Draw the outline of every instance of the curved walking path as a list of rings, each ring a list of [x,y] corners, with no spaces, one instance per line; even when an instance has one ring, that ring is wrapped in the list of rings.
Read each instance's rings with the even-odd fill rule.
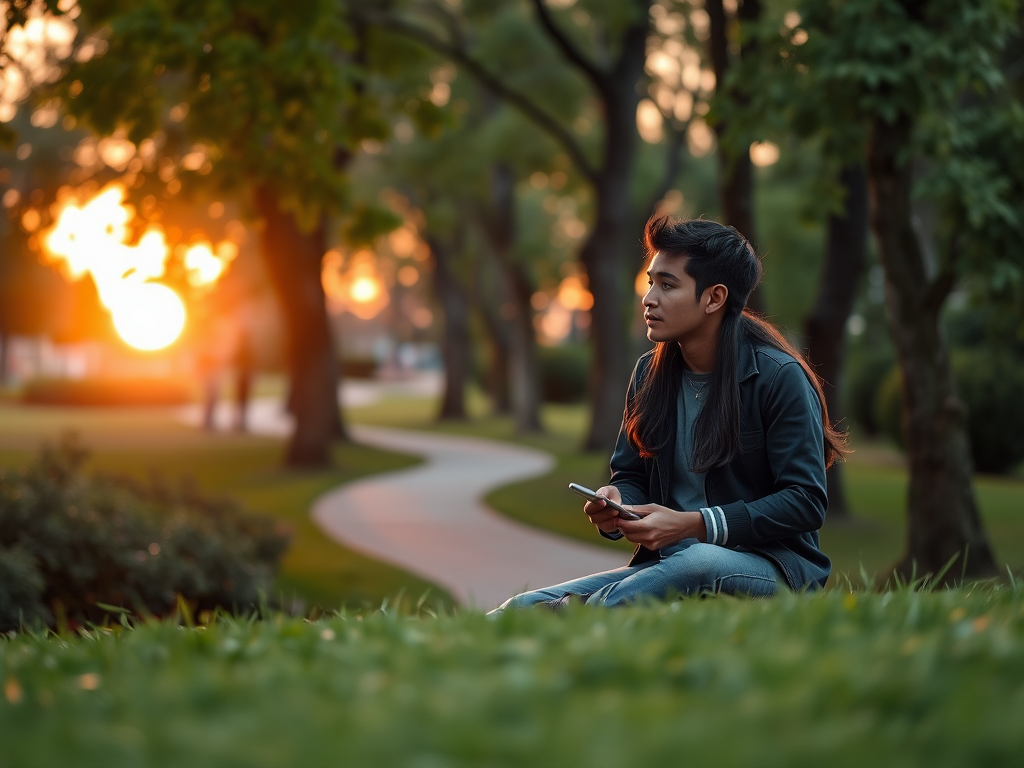
[[[541,451],[499,441],[397,429],[355,426],[351,434],[359,443],[424,457],[423,465],[353,481],[328,492],[317,499],[310,510],[314,520],[329,537],[343,545],[416,574],[448,590],[462,604],[488,610],[524,588],[536,588],[624,565],[624,554],[552,534],[499,515],[480,501],[486,493],[497,487],[543,474],[555,466],[553,457]],[[249,427],[255,433],[279,436],[290,433],[290,419],[277,401],[258,399],[250,407]],[[566,515],[581,510],[577,500],[566,490]],[[198,409],[183,411],[182,419],[194,423],[201,421]],[[229,413],[220,422],[227,426]]]
[[[541,587],[625,564],[623,554],[549,533],[516,522],[492,511],[479,500],[492,488],[547,473],[554,465],[553,457],[540,451],[495,441],[382,428],[354,427],[354,437],[361,443],[426,457],[426,464],[349,483],[322,496],[312,505],[312,517],[329,536],[356,550],[400,566],[448,589],[459,602],[488,610],[526,587]],[[567,490],[566,511],[579,508]]]

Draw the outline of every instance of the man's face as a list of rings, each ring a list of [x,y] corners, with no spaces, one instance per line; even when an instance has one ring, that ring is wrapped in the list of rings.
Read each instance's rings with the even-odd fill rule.
[[[643,298],[644,314],[648,329],[647,336],[652,342],[683,341],[706,322],[708,317],[703,306],[707,303],[707,296],[698,301],[696,295],[696,282],[685,271],[686,257],[667,257],[659,252],[653,257],[648,271],[649,289]]]

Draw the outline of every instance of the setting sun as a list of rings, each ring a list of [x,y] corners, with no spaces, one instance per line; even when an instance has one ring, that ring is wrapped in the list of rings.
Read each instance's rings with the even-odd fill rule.
[[[153,281],[164,277],[170,250],[162,230],[157,227],[148,228],[135,244],[130,244],[135,209],[125,204],[126,190],[121,184],[113,183],[80,205],[77,201],[61,203],[55,213],[56,223],[43,240],[44,250],[50,260],[61,264],[68,277],[74,281],[89,274],[94,280],[101,302],[111,313],[115,329],[126,343],[140,350],[153,351],[167,347],[181,335],[186,321],[186,309],[182,298],[168,286]],[[190,285],[196,287],[213,285],[238,253],[233,243],[220,243],[215,251],[206,242],[193,245],[185,255],[184,264]]]
[[[184,328],[186,317],[185,307],[180,297],[168,287],[155,283],[144,283],[128,292],[112,310],[113,322],[120,336],[131,346],[144,351],[158,350],[171,344],[178,338]]]

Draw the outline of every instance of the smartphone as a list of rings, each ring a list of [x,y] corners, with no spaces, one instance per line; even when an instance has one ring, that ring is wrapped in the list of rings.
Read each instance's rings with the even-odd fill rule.
[[[599,496],[596,492],[577,483],[569,483],[569,489],[578,494],[591,501],[603,500],[608,506],[617,511],[619,517],[625,520],[639,520],[643,518],[631,512],[626,510],[618,504],[602,496]]]

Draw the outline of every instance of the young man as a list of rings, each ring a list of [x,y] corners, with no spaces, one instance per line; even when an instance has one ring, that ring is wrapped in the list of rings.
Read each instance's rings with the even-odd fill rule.
[[[650,288],[643,300],[649,337],[656,347],[639,359],[630,382],[622,426],[611,460],[611,482],[597,492],[642,517],[637,521],[624,520],[601,500],[586,503],[584,511],[605,538],[625,538],[638,545],[628,566],[512,597],[500,609],[545,603],[556,607],[576,599],[588,604],[621,605],[645,598],[706,592],[768,597],[782,584],[794,590],[822,588],[830,572],[830,560],[818,549],[818,535],[827,507],[825,468],[843,452],[844,437],[831,428],[820,382],[802,358],[771,324],[744,309],[761,276],[761,265],[747,241],[735,229],[704,220],[676,221],[657,216],[648,222],[645,233]]]

